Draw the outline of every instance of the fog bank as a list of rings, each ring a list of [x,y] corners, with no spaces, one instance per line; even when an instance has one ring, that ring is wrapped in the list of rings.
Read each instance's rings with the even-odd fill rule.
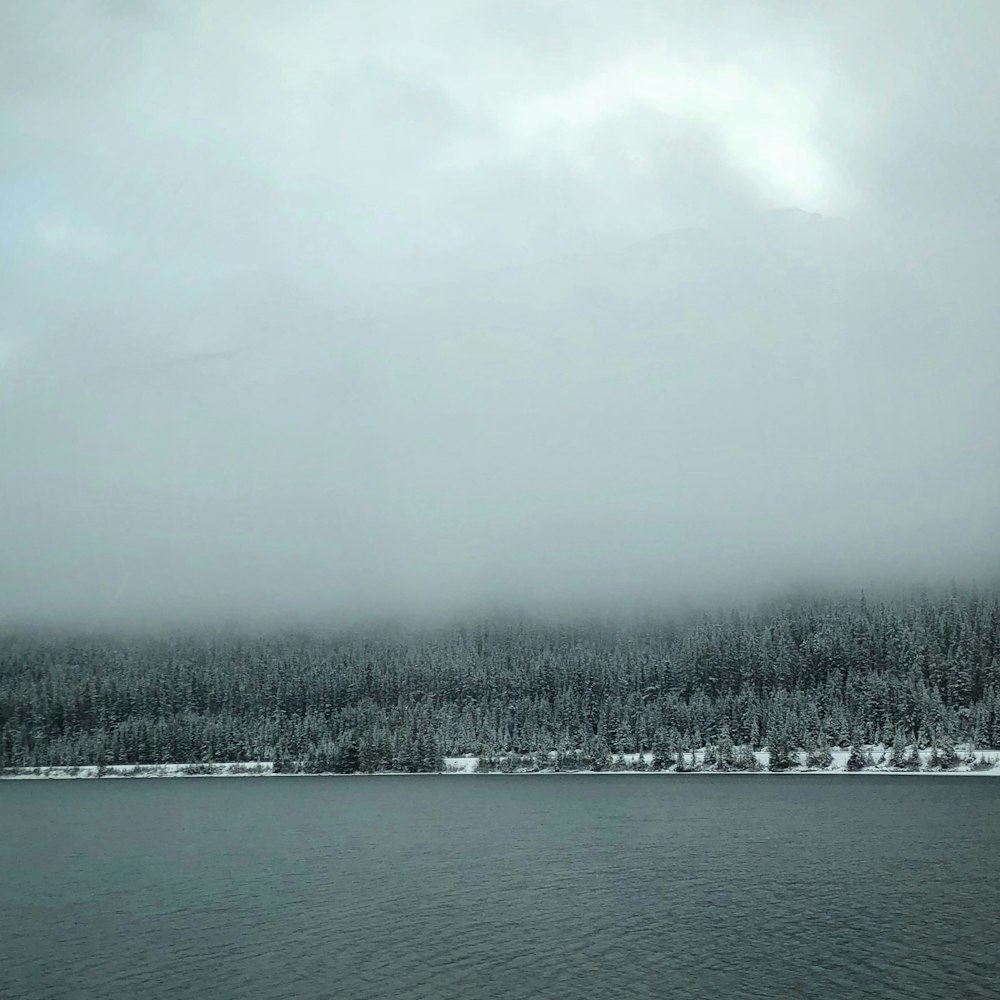
[[[993,578],[1000,550],[999,296],[992,271],[1000,249],[997,7],[988,3],[848,3],[810,12],[796,5],[713,5],[558,3],[38,4],[0,11],[0,146],[6,166],[0,206],[0,621],[280,620],[519,610],[598,610],[746,600],[796,586],[850,588]]]

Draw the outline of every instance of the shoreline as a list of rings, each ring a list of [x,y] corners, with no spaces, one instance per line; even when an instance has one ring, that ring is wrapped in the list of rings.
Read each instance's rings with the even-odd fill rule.
[[[920,751],[921,769],[899,769],[880,764],[850,772],[846,766],[849,751],[837,749],[832,751],[833,761],[828,768],[793,767],[780,771],[768,771],[768,751],[754,752],[761,769],[755,771],[702,769],[701,765],[704,749],[695,751],[695,770],[648,770],[653,755],[647,752],[642,755],[646,769],[634,770],[640,754],[624,754],[625,768],[609,768],[598,771],[587,769],[519,769],[478,771],[479,758],[474,756],[446,757],[444,771],[418,773],[401,771],[334,773],[274,772],[272,761],[242,762],[216,762],[209,764],[178,763],[97,765],[33,767],[12,768],[0,775],[0,780],[89,780],[155,778],[279,777],[355,777],[453,775],[638,775],[672,776],[727,775],[764,776],[800,775],[860,775],[1000,777],[1000,750],[976,750],[977,762],[985,758],[990,766],[970,765],[965,759],[955,767],[947,770],[929,768],[927,764],[931,750]],[[888,752],[882,747],[870,747],[873,757]],[[963,747],[959,752],[967,756],[971,751]]]

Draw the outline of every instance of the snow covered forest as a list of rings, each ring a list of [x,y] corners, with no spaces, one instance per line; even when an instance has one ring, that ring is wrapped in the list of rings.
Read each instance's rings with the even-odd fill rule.
[[[925,747],[969,743],[978,748],[1000,748],[1000,594],[952,591],[942,597],[809,599],[716,616],[566,623],[506,619],[420,629],[117,635],[11,632],[0,635],[0,768],[66,765],[275,761],[275,768],[324,771],[441,770],[443,757],[473,754],[497,762],[509,756],[556,752],[601,770],[625,754],[649,752],[663,760],[696,747],[770,749],[772,760],[801,752],[821,760],[828,748],[877,743]]]

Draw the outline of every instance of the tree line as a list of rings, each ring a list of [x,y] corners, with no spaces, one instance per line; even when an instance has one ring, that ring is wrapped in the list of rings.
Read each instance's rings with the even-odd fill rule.
[[[607,622],[490,619],[439,627],[108,635],[9,630],[0,636],[0,767],[134,763],[274,760],[278,770],[352,771],[440,771],[444,757],[471,754],[498,762],[513,755],[554,754],[567,764],[582,757],[611,767],[626,754],[644,752],[673,760],[696,747],[731,747],[743,754],[767,747],[773,760],[874,743],[914,748],[969,742],[984,748],[1000,748],[1000,594],[953,590],[945,595],[898,598],[808,598],[695,618],[655,617]]]

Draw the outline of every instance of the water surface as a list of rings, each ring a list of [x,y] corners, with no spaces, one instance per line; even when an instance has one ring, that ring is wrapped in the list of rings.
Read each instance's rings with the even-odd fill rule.
[[[1000,996],[1000,960],[996,943],[1000,909],[1000,782],[976,778],[788,776],[490,776],[462,776],[0,782],[0,998],[25,998],[425,998],[429,1000],[780,998],[911,1000]]]

